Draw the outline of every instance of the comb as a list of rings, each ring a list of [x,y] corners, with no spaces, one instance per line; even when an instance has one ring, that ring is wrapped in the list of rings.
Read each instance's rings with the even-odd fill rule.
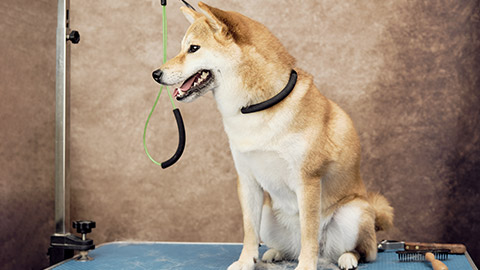
[[[435,250],[426,250],[404,251],[397,251],[398,257],[401,262],[427,261],[431,262],[433,270],[448,270],[448,267],[443,263],[439,260],[448,260],[448,253],[451,251],[447,249],[437,249]]]

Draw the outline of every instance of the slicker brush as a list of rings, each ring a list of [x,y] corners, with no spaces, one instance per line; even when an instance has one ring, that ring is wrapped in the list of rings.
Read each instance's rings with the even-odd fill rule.
[[[405,251],[397,251],[398,256],[400,261],[403,262],[425,261],[429,261],[431,263],[434,270],[448,270],[448,267],[442,262],[440,260],[448,260],[448,253],[451,251],[447,249],[438,249],[436,250],[427,250]]]

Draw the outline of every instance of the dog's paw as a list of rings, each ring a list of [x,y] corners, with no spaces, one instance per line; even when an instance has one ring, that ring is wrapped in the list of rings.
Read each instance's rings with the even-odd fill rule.
[[[253,259],[250,262],[238,261],[235,262],[229,266],[227,270],[254,270],[255,266],[255,263]]]
[[[268,249],[264,254],[261,261],[269,263],[277,261],[277,262],[283,260],[283,256],[282,255],[278,250],[274,249]]]
[[[349,252],[348,252],[341,255],[338,260],[338,265],[340,269],[345,270],[351,270],[356,269],[358,265],[358,261],[356,256],[353,254]]]

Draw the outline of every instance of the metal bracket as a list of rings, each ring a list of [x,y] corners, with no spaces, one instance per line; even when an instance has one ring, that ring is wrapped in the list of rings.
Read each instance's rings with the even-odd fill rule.
[[[405,244],[404,243],[404,242],[392,240],[382,240],[378,245],[378,251],[381,252],[388,250],[395,250],[404,249]]]

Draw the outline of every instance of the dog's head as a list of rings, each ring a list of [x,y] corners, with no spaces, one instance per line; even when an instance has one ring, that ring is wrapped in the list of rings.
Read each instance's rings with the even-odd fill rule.
[[[159,83],[166,85],[181,85],[173,92],[178,101],[190,102],[211,90],[216,90],[227,83],[231,85],[227,88],[238,88],[239,83],[247,89],[261,89],[264,84],[260,83],[263,74],[258,73],[269,68],[286,69],[288,74],[295,60],[289,55],[281,44],[263,25],[236,12],[225,11],[212,7],[200,2],[199,6],[202,12],[198,12],[186,7],[181,8],[184,15],[191,23],[182,41],[180,53],[153,72],[154,79]],[[229,87],[236,82],[237,87]],[[275,67],[269,63],[276,63]]]

